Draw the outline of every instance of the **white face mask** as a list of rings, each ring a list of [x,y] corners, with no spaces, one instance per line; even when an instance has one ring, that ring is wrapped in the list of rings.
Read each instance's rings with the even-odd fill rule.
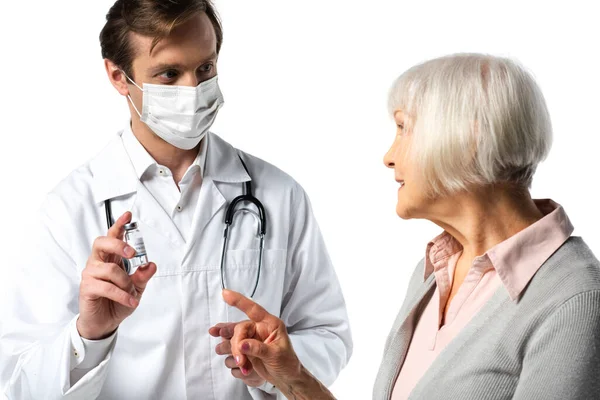
[[[224,102],[223,97],[218,85],[217,76],[201,83],[195,87],[148,84],[144,83],[142,89],[125,74],[127,78],[139,89],[143,92],[142,113],[139,112],[128,94],[128,98],[142,121],[156,134],[171,145],[184,150],[188,150],[196,147],[209,130],[215,119],[218,111]]]

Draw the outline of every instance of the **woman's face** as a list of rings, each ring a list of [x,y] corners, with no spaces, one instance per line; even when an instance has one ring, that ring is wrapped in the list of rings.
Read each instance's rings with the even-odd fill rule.
[[[405,116],[402,110],[396,110],[394,113],[394,118],[396,125],[396,135],[390,148],[384,157],[384,164],[389,168],[394,170],[395,179],[399,184],[396,211],[399,217],[406,219],[419,217],[422,218],[426,216],[426,211],[433,199],[427,197],[426,192],[426,186],[423,181],[422,175],[417,172],[414,163],[409,154],[412,141],[412,134],[404,130],[405,120]]]

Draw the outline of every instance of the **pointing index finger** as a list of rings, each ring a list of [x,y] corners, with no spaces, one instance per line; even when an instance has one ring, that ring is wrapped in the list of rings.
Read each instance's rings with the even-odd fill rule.
[[[253,301],[240,294],[240,293],[225,289],[222,293],[224,299],[227,304],[231,306],[235,307],[246,314],[252,321],[257,322],[261,322],[267,319],[270,315],[265,309]]]

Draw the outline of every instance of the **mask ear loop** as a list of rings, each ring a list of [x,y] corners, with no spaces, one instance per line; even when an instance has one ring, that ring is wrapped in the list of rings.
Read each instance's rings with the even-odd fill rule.
[[[131,104],[141,119],[143,117],[135,105],[129,93],[127,96]],[[136,86],[140,91],[144,92],[144,90],[137,85],[123,70],[120,70],[132,84]]]

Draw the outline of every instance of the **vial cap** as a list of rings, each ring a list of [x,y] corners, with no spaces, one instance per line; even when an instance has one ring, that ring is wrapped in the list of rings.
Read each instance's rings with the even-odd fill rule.
[[[130,230],[137,229],[138,225],[137,222],[132,222],[123,226],[126,231]]]

